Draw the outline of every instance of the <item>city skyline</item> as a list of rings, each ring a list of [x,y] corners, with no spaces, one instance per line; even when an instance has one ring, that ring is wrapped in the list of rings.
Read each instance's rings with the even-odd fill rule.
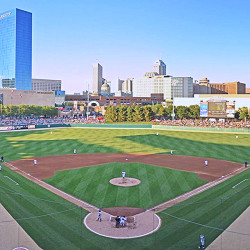
[[[137,78],[143,76],[145,72],[152,71],[153,62],[161,58],[167,65],[167,74],[175,76],[190,76],[197,80],[207,77],[212,82],[226,82],[239,81],[245,83],[250,87],[250,76],[248,72],[250,67],[250,36],[248,30],[250,23],[247,11],[250,7],[250,2],[240,0],[236,6],[234,1],[211,1],[207,2],[191,1],[155,1],[153,7],[151,1],[144,1],[143,8],[140,1],[100,1],[60,1],[56,0],[52,2],[46,0],[36,3],[30,0],[11,0],[7,2],[1,2],[0,13],[12,9],[17,8],[33,13],[33,78],[52,79],[62,79],[62,88],[71,93],[85,90],[92,85],[92,64],[98,62],[103,66],[105,78],[112,80],[118,79]],[[112,90],[116,87],[111,84]]]

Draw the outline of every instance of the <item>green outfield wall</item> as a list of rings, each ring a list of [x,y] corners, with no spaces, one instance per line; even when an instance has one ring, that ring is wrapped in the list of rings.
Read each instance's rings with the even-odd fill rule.
[[[137,124],[133,125],[129,124],[70,124],[71,127],[86,127],[97,128],[95,127],[102,128],[152,128],[152,125],[145,125]]]
[[[218,128],[200,127],[191,127],[175,126],[157,125],[152,125],[153,130],[154,129],[158,129],[175,130],[192,131],[196,131],[218,132],[233,132],[240,133],[238,132],[250,133],[250,126],[249,129],[239,128]]]

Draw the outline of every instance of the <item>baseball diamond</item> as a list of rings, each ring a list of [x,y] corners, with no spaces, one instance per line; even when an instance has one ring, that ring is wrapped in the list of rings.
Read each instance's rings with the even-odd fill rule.
[[[46,130],[39,130],[0,134],[2,140],[1,151],[5,158],[0,175],[0,201],[11,215],[36,243],[41,249],[128,249],[152,248],[157,249],[195,249],[199,244],[199,234],[205,234],[207,246],[211,243],[238,217],[246,210],[250,203],[249,187],[250,171],[244,166],[250,147],[250,134],[243,134],[235,141],[235,134],[196,132],[162,131],[157,137],[154,129],[90,129],[68,128],[66,129],[54,129],[53,134]],[[118,215],[126,218],[125,225],[117,228],[114,217]],[[238,231],[230,232],[236,235],[250,237],[250,232],[242,231],[237,227]],[[126,185],[126,178],[139,181],[134,185]],[[102,221],[97,220],[99,210],[102,210]],[[13,242],[18,242],[18,236],[13,236]],[[126,177],[122,179],[122,171],[126,171]],[[117,178],[115,186],[109,182]],[[209,164],[204,166],[206,159]]]

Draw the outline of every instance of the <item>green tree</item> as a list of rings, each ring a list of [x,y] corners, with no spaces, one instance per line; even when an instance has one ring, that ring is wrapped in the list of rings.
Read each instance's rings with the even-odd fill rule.
[[[105,111],[104,118],[105,116],[105,121],[109,122],[112,121],[111,118],[111,110],[112,112],[111,107],[112,106],[108,105]]]
[[[121,105],[119,106],[118,107],[118,120],[119,122],[123,122],[127,120],[127,111],[128,107],[125,105]]]
[[[159,111],[162,107],[162,104],[154,104],[156,105],[152,105],[152,111],[157,115],[159,115]]]
[[[239,118],[238,119],[242,120],[243,119],[247,119],[248,117],[248,108],[247,107],[243,107],[238,109],[239,114]]]
[[[177,118],[181,119],[186,118],[187,118],[190,112],[189,113],[189,108],[185,106],[178,106],[177,109],[176,114]]]
[[[152,120],[154,116],[154,111],[153,113],[152,106],[150,105],[146,105],[148,106],[144,106],[143,109],[144,118],[146,121],[150,121]]]
[[[162,106],[159,110],[158,114],[162,117],[167,118],[165,117],[169,117],[168,116],[167,108],[165,108]]]
[[[127,113],[127,121],[131,121],[130,122],[134,121],[135,117],[134,119],[135,113],[135,106],[133,105],[129,107],[128,106]]]
[[[187,118],[199,118],[200,116],[200,106],[198,105],[190,105],[189,108],[189,117]]]
[[[167,117],[170,118],[173,111],[173,105],[169,105],[166,109]],[[176,106],[175,108],[174,106],[174,112],[176,115],[177,110]]]
[[[30,114],[29,109],[29,105],[22,104],[20,105],[19,106],[19,111],[20,115],[25,116],[31,115]]]
[[[139,122],[144,120],[143,108],[142,108],[139,104],[135,106],[135,110],[134,121]]]

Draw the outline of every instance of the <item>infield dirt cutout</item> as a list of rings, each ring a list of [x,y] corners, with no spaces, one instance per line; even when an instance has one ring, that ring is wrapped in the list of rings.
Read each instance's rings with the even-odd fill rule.
[[[125,187],[135,186],[140,184],[142,182],[138,179],[129,177],[125,177],[124,179],[120,177],[116,178],[114,178],[109,181],[112,185],[120,186]]]
[[[155,154],[141,154],[99,153],[97,154],[91,154],[61,155],[17,160],[6,164],[12,169],[17,172],[36,183],[77,205],[82,207],[90,212],[84,219],[85,226],[94,233],[107,237],[125,239],[140,237],[147,235],[154,232],[159,229],[161,222],[160,218],[156,213],[176,204],[208,189],[220,183],[244,170],[241,164],[229,161],[198,157],[177,155]],[[134,208],[137,212],[130,214],[125,214],[124,208],[109,208],[103,209],[102,216],[102,222],[97,221],[98,213],[99,208],[78,199],[42,181],[44,179],[53,176],[56,171],[93,166],[111,162],[139,162],[152,165],[196,173],[200,178],[210,182],[198,188],[158,205],[153,208],[146,211],[142,209]],[[131,216],[135,218],[134,223],[130,224],[123,228],[115,228],[115,224],[111,215],[127,216]],[[204,166],[204,160],[208,160],[208,167]],[[37,165],[34,166],[34,159],[37,159]],[[123,178],[119,178],[118,182]],[[132,210],[128,207],[127,210]]]

